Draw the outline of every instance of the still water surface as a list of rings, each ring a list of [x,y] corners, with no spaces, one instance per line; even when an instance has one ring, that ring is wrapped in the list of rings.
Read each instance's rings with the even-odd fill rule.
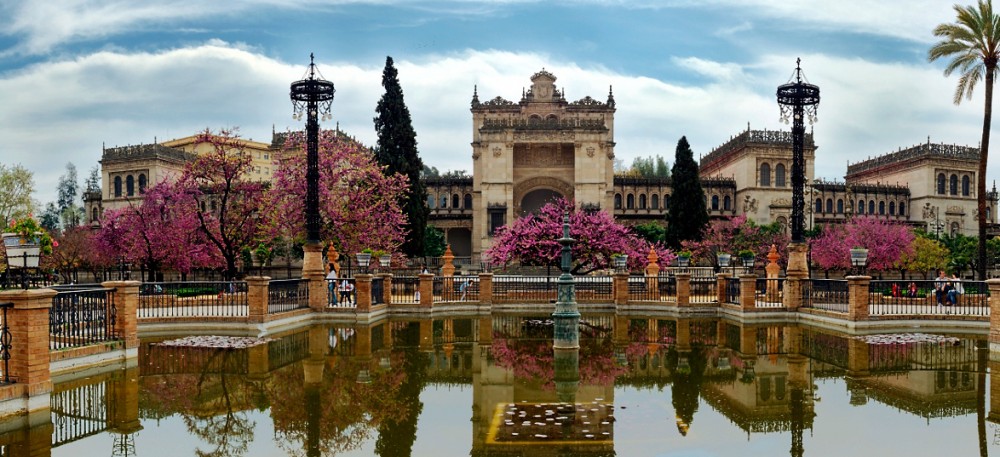
[[[52,425],[35,426],[27,436],[51,433],[54,456],[136,455],[141,456],[319,456],[772,456],[776,455],[837,456],[947,456],[1000,455],[1000,405],[991,406],[988,354],[982,341],[917,334],[892,342],[876,338],[861,339],[811,328],[769,324],[750,326],[714,319],[627,318],[585,315],[579,352],[552,351],[550,326],[541,318],[506,316],[387,322],[372,326],[316,326],[273,336],[269,342],[241,350],[165,346],[161,340],[142,342],[138,367],[56,384],[52,400]]]

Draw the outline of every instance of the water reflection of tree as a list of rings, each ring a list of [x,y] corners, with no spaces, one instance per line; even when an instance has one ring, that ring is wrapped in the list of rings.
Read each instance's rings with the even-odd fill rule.
[[[523,381],[536,382],[541,390],[551,391],[555,389],[554,378],[555,374],[552,339],[505,338],[495,333],[491,347],[491,354],[496,366],[512,370],[515,378]],[[580,339],[579,367],[580,383],[586,385],[607,386],[612,384],[618,376],[627,373],[628,368],[617,365],[614,358],[614,346],[610,334]]]
[[[426,355],[420,352],[419,348],[413,345],[404,345],[403,349],[397,351],[397,355],[402,358],[402,371],[405,377],[395,392],[387,393],[389,395],[395,395],[401,408],[398,417],[387,417],[378,430],[379,435],[375,445],[375,453],[380,456],[387,457],[392,456],[409,457],[412,452],[412,446],[416,438],[417,422],[423,407],[419,397],[427,382],[427,371],[430,361]],[[403,341],[419,341],[419,324],[412,323],[401,329],[397,338]]]
[[[670,349],[667,356],[667,366],[673,375],[671,388],[672,404],[675,410],[677,426],[680,433],[685,436],[693,421],[694,414],[698,409],[701,388],[707,363],[704,349],[700,347],[694,347],[691,351],[680,353],[674,348]]]

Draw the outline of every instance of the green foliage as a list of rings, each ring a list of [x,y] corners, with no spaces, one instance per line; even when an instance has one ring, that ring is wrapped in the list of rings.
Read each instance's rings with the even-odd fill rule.
[[[34,207],[31,196],[34,190],[33,173],[17,163],[11,167],[0,163],[0,217],[3,224],[15,219],[26,217],[34,211]]]
[[[682,137],[677,144],[675,161],[671,174],[673,196],[668,203],[666,238],[667,245],[673,248],[679,248],[682,241],[695,241],[702,239],[702,231],[708,222],[708,217],[704,192],[701,186],[698,165],[694,160],[692,151],[686,137]]]
[[[61,216],[61,213],[55,203],[49,202],[45,209],[39,217],[40,224],[47,230],[51,232],[56,232],[59,228]]]
[[[946,268],[948,263],[948,258],[950,253],[947,247],[939,241],[926,236],[919,236],[919,232],[911,244],[911,252],[904,252],[895,267],[904,270],[924,272],[926,278],[926,273]]]
[[[445,253],[446,247],[446,241],[443,231],[433,226],[427,226],[425,231],[424,256],[429,257],[440,257]]]
[[[385,92],[378,102],[376,109],[377,117],[373,120],[378,137],[374,155],[378,164],[383,166],[383,172],[390,176],[397,173],[408,178],[408,191],[401,197],[400,204],[407,219],[406,229],[406,237],[401,247],[404,254],[411,256],[420,256],[424,251],[425,230],[429,213],[426,203],[427,193],[424,184],[419,178],[425,167],[418,154],[416,138],[409,111],[404,101],[403,94],[392,58],[387,56],[382,81]]]
[[[648,223],[635,226],[631,228],[637,235],[650,243],[665,243],[666,229],[661,223],[653,222]]]
[[[71,162],[66,164],[66,171],[59,179],[57,187],[58,194],[57,205],[63,228],[77,227],[82,219],[82,208],[76,203],[79,193],[79,188],[76,168]]]
[[[670,171],[665,160],[661,156],[657,155],[656,157],[638,157],[634,159],[630,168],[626,170],[621,171],[620,175],[646,178],[670,178]]]

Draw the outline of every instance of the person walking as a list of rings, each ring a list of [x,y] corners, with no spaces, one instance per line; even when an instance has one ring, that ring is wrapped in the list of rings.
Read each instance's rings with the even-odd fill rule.
[[[329,263],[329,271],[326,277],[328,284],[328,296],[329,304],[333,306],[337,306],[337,272],[334,263]]]

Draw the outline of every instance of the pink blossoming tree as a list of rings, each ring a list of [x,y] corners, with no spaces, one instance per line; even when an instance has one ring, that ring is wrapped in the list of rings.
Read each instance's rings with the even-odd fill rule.
[[[734,217],[710,222],[704,232],[702,240],[685,242],[682,246],[692,252],[694,258],[709,262],[714,265],[717,261],[715,256],[720,253],[729,253],[735,258],[740,251],[747,250],[752,251],[756,258],[757,265],[764,265],[768,253],[772,245],[776,246],[779,257],[778,264],[785,264],[787,260],[787,249],[790,239],[781,226],[776,224],[762,226],[756,224],[745,215],[740,215]]]
[[[911,230],[904,225],[890,222],[876,217],[856,217],[842,225],[828,225],[823,228],[823,233],[811,242],[811,258],[816,265],[825,270],[850,268],[850,249],[857,247],[868,249],[867,269],[877,271],[885,271],[893,268],[904,254],[911,254],[911,246],[914,236]]]
[[[367,148],[338,132],[326,130],[320,133],[319,150],[321,237],[333,241],[339,251],[347,253],[359,252],[365,248],[393,252],[403,240],[405,218],[398,203],[399,197],[406,189],[406,178],[401,175],[384,176]],[[289,135],[284,146],[287,157],[279,162],[275,176],[272,208],[275,212],[273,235],[297,239],[304,239],[306,179],[305,137],[299,131]]]
[[[570,237],[576,240],[571,251],[574,263],[572,274],[584,274],[611,266],[612,254],[628,254],[628,267],[633,270],[642,270],[646,265],[650,244],[624,226],[615,222],[611,215],[604,211],[579,211],[571,201],[562,199],[543,206],[538,213],[525,216],[499,229],[495,235],[493,245],[484,253],[492,262],[506,264],[516,260],[525,265],[558,265],[561,249],[558,239],[563,235],[563,214],[569,211]],[[652,245],[657,253],[659,266],[669,265],[676,255],[661,244]]]

